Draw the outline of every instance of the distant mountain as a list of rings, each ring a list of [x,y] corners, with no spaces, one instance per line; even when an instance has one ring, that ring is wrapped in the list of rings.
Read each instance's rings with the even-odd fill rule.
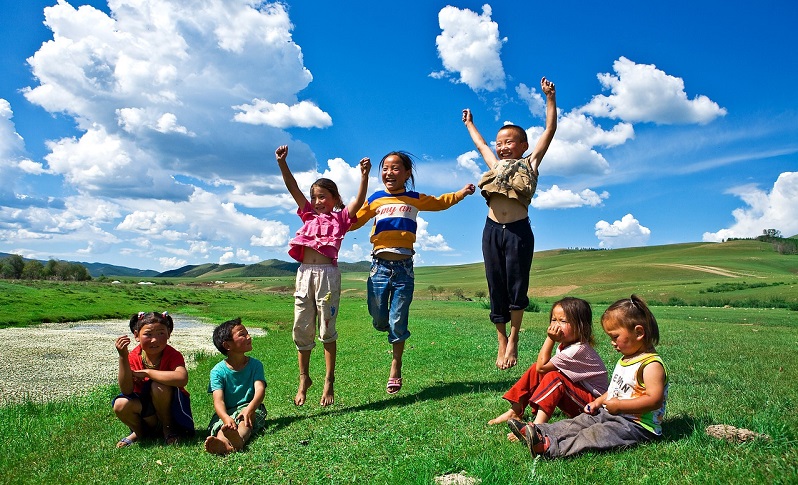
[[[104,275],[107,276],[142,278],[158,276],[160,272],[153,270],[145,270],[102,263],[75,262],[87,268],[93,279]],[[0,260],[12,256],[12,254],[0,252]],[[39,260],[42,264],[46,264],[47,260]],[[22,258],[27,262],[31,258]],[[71,263],[69,260],[65,262]]]
[[[183,267],[158,274],[157,277],[181,277],[185,278],[208,277],[228,278],[233,277],[282,277],[295,275],[300,263],[296,262],[287,262],[274,259],[270,259],[250,265],[234,264],[220,265],[216,264],[188,265]],[[363,261],[355,263],[338,262],[341,272],[364,272],[369,271],[371,263],[367,261]]]

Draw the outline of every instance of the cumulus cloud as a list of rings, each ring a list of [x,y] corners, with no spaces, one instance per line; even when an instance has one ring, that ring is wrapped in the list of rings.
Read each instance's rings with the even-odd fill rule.
[[[365,246],[357,244],[352,244],[351,249],[346,249],[342,247],[339,253],[339,260],[350,262],[354,262],[366,260],[371,260],[371,245]]]
[[[130,187],[131,169],[146,182],[153,180],[175,184],[170,176],[183,174],[210,181],[218,179],[245,182],[261,170],[262,154],[289,139],[287,134],[276,128],[329,126],[331,118],[318,107],[296,97],[312,80],[310,72],[304,67],[301,48],[292,41],[292,25],[284,5],[243,0],[209,0],[193,4],[191,9],[178,0],[118,0],[110,2],[111,16],[89,6],[73,7],[65,1],[44,9],[46,26],[53,31],[53,39],[43,44],[28,60],[38,84],[24,89],[26,99],[52,113],[64,113],[74,118],[82,135],[76,139],[54,140],[51,147],[83,146],[82,154],[56,160],[57,171],[81,189],[103,194],[106,186],[115,197],[122,186]],[[312,161],[312,154],[303,143],[293,143],[294,152]],[[159,187],[167,192],[188,197],[190,189]],[[110,156],[97,156],[110,149]]]
[[[703,241],[714,242],[719,242],[731,237],[747,238],[761,235],[764,229],[777,229],[785,236],[790,236],[798,234],[798,172],[783,172],[777,179],[769,192],[761,190],[758,186],[749,184],[732,188],[727,193],[739,197],[749,207],[736,209],[732,212],[735,222],[729,228],[725,228],[715,232],[704,232]]]
[[[627,214],[620,220],[616,220],[611,224],[603,220],[601,220],[595,224],[595,233],[600,242],[599,247],[608,249],[628,247],[643,246],[646,244],[651,234],[650,229],[641,225],[639,221],[631,214]]]
[[[533,87],[528,87],[525,83],[520,83],[516,88],[516,92],[519,98],[528,106],[529,110],[533,115],[543,117],[545,114],[546,99]]]
[[[491,20],[492,8],[486,4],[482,7],[482,15],[467,9],[461,9],[451,6],[447,6],[440,10],[438,17],[442,33],[435,38],[438,53],[445,70],[430,74],[436,78],[448,78],[456,82],[465,84],[474,91],[496,91],[505,88],[505,75],[500,55],[501,48],[506,39],[500,38],[498,24]]]
[[[452,249],[448,244],[442,234],[430,234],[428,230],[429,223],[421,217],[417,217],[416,245],[422,250],[429,251],[436,251],[445,252],[452,251]]]
[[[587,189],[577,192],[567,189],[562,189],[556,184],[547,190],[538,191],[535,197],[532,201],[531,205],[537,209],[562,209],[589,206],[593,207],[601,205],[603,201],[609,197],[609,193],[605,191],[599,194],[592,190]]]
[[[472,150],[457,157],[457,167],[462,169],[469,173],[473,178],[478,179],[481,177],[482,169],[477,163],[477,161],[480,157],[479,153],[475,150]]]
[[[598,78],[604,89],[611,90],[611,95],[597,95],[580,110],[594,116],[618,119],[629,122],[651,122],[659,124],[688,124],[693,123],[706,124],[720,116],[724,116],[727,111],[704,95],[698,95],[692,99],[688,99],[683,80],[657,69],[655,65],[637,64],[623,56],[613,63],[614,75],[607,73],[598,74]]]
[[[331,117],[311,102],[303,101],[292,106],[281,103],[273,103],[260,99],[255,99],[252,104],[245,104],[232,107],[241,111],[234,116],[235,121],[256,125],[261,124],[281,128],[299,127],[306,128],[324,128],[332,125]]]

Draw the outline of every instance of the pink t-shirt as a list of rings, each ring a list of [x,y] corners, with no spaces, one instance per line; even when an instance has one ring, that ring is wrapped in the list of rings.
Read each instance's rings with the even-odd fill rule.
[[[606,392],[609,384],[606,366],[593,347],[586,343],[577,342],[563,348],[559,345],[557,352],[550,361],[556,368],[573,382],[578,384],[596,397]]]
[[[303,226],[297,231],[296,235],[290,242],[289,255],[296,260],[302,262],[304,255],[304,248],[309,247],[332,260],[334,265],[337,265],[338,252],[345,234],[349,228],[358,218],[351,216],[346,208],[340,211],[334,211],[327,214],[316,214],[312,206],[308,201],[304,207],[298,209],[297,213],[304,222]]]

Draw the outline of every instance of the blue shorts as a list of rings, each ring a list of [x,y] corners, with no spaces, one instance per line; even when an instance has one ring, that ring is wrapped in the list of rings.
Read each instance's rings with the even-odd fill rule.
[[[510,322],[510,312],[525,309],[529,303],[528,293],[530,271],[534,252],[534,236],[528,218],[503,225],[487,217],[483,232],[482,247],[491,306],[490,317],[492,322],[498,324]]]
[[[173,423],[178,433],[188,436],[193,436],[195,432],[194,422],[188,394],[183,392],[177,388],[173,388],[174,392],[170,407]],[[127,395],[121,393],[112,399],[112,404],[120,397],[130,400],[140,400],[142,408],[141,418],[146,418],[155,415],[155,408],[152,402],[151,390],[152,380],[147,380],[144,384],[142,391],[138,393],[134,392]],[[145,429],[146,437],[157,436],[156,430],[147,429],[145,424]]]
[[[414,288],[413,258],[397,261],[387,260],[375,257],[373,260],[367,284],[368,294],[368,308],[373,321],[374,328],[379,331],[388,332],[388,341],[392,344],[407,340],[411,336],[408,329],[409,307],[412,301]]]

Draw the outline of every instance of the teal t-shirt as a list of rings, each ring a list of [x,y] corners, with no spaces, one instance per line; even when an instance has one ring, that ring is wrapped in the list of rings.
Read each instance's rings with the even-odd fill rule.
[[[211,371],[208,392],[211,393],[219,389],[223,390],[225,405],[228,413],[232,413],[239,407],[247,404],[253,400],[255,391],[254,386],[255,381],[260,380],[266,384],[262,362],[250,356],[247,364],[244,368],[238,371],[231,370],[224,360],[215,365]]]

